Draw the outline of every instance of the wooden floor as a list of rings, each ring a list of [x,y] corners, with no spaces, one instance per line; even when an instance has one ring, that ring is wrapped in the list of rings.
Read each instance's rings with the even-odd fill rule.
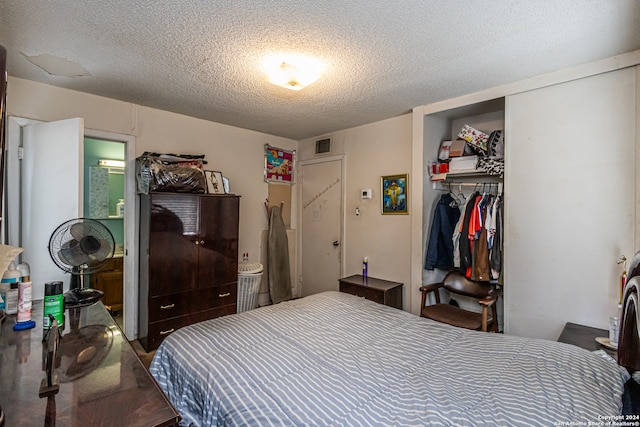
[[[155,349],[151,352],[146,352],[138,340],[130,341],[132,346],[143,363],[148,370],[150,364],[155,353]]]

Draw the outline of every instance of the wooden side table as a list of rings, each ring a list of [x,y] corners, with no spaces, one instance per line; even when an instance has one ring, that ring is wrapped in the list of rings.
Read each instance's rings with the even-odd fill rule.
[[[557,341],[574,345],[591,351],[600,350],[604,350],[615,358],[617,357],[617,352],[601,345],[594,339],[597,337],[609,337],[609,330],[595,328],[568,322],[567,322]]]
[[[339,291],[362,297],[375,302],[399,309],[403,309],[402,294],[403,283],[384,280],[371,277],[364,278],[362,275],[355,275],[339,279]]]

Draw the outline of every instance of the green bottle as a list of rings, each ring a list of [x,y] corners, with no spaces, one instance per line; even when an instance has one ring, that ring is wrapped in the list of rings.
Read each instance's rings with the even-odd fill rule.
[[[59,281],[45,283],[45,292],[43,305],[44,305],[43,311],[44,311],[43,325],[44,329],[48,329],[52,326],[49,316],[51,313],[58,322],[58,327],[62,328],[64,321],[64,304],[63,283]]]

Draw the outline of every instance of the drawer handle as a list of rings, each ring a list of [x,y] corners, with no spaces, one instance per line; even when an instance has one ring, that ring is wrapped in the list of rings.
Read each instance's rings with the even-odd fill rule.
[[[227,297],[231,295],[231,293],[226,293],[224,294],[219,294],[219,298],[223,298]]]
[[[175,331],[175,329],[173,328],[170,329],[165,331],[161,331],[160,334],[161,335],[166,335],[171,333]]]
[[[175,305],[173,302],[172,304],[161,306],[160,305],[160,309],[167,310],[165,309],[170,309],[175,307]]]

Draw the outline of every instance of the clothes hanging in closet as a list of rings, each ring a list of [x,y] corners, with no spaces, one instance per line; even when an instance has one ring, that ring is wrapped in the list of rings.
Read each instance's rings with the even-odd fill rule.
[[[464,214],[457,225],[458,237],[454,232],[454,245],[459,253],[459,264],[456,256],[454,265],[467,277],[473,280],[482,281],[496,280],[500,277],[502,253],[502,228],[501,195],[482,194],[475,192],[469,199],[464,210]]]
[[[425,269],[432,270],[435,268],[451,270],[454,266],[454,249],[453,240],[454,228],[460,218],[461,212],[457,202],[450,193],[442,195],[436,206],[433,217],[425,258]]]
[[[478,192],[471,195],[467,204],[462,221],[460,225],[460,230],[459,253],[460,261],[459,270],[466,275],[470,274],[469,270],[472,264],[472,242],[469,238],[469,231],[470,219],[471,219],[479,201],[481,197]]]

